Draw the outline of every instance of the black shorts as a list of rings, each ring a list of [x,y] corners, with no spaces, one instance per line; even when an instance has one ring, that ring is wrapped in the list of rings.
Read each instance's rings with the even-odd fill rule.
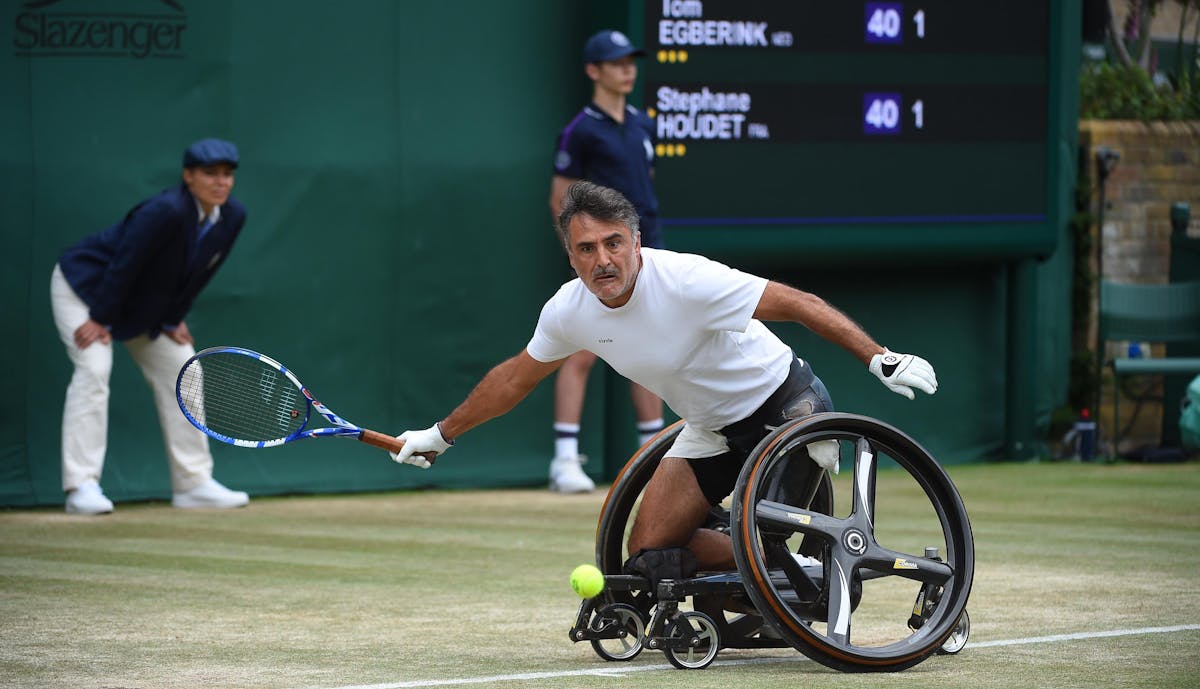
[[[787,421],[816,413],[834,411],[833,403],[824,385],[808,365],[794,358],[788,377],[770,397],[751,415],[720,430],[730,448],[727,452],[711,457],[688,460],[699,486],[711,505],[718,504],[733,491],[742,468],[750,453],[767,434]]]

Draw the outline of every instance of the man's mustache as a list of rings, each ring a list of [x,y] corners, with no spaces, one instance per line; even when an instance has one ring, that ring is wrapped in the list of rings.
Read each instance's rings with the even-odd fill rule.
[[[618,276],[618,271],[613,265],[608,267],[597,267],[593,272],[593,278],[598,278],[608,276]]]

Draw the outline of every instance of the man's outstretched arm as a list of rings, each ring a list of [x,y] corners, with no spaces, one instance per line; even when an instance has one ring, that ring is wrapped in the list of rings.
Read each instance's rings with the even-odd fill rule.
[[[476,386],[463,402],[443,420],[422,431],[407,431],[398,437],[405,440],[405,447],[399,452],[392,455],[396,461],[429,467],[428,459],[444,451],[453,443],[455,438],[476,426],[510,411],[536,387],[538,383],[556,370],[562,364],[562,360],[547,363],[538,361],[523,351],[493,368]]]
[[[865,364],[869,364],[873,356],[883,352],[885,348],[880,345],[853,320],[815,294],[796,289],[772,280],[767,286],[754,313],[756,319],[766,321],[788,321],[800,323],[823,338],[844,348]]]
[[[914,398],[913,387],[932,395],[937,389],[936,375],[930,363],[919,356],[895,353],[880,345],[859,325],[843,313],[816,295],[772,281],[767,286],[754,313],[756,319],[768,321],[790,321],[802,324],[823,338],[847,350],[865,364],[889,389],[910,399]]]

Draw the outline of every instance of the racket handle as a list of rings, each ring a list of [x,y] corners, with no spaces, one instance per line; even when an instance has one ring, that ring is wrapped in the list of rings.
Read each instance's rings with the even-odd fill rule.
[[[364,428],[358,437],[361,441],[370,445],[392,452],[399,452],[404,446],[404,441],[392,436]],[[421,453],[432,464],[436,457],[425,453]]]
[[[393,452],[399,452],[403,447],[405,443],[398,438],[375,431],[367,429],[363,429],[359,438],[361,441],[373,446]]]

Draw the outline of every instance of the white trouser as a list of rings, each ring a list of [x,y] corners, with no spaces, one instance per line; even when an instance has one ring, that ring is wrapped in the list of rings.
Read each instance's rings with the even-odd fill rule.
[[[73,490],[89,478],[99,482],[106,453],[110,388],[109,383],[113,360],[113,346],[97,341],[81,351],[74,343],[74,332],[90,318],[88,307],[72,289],[57,264],[51,277],[50,294],[54,320],[69,357],[75,368],[66,392],[62,429],[62,477],[64,491]],[[206,436],[188,422],[178,408],[175,395],[177,373],[194,352],[192,345],[176,343],[164,334],[154,339],[141,335],[124,343],[152,390],[170,464],[173,492],[189,491],[211,478],[213,461]]]

